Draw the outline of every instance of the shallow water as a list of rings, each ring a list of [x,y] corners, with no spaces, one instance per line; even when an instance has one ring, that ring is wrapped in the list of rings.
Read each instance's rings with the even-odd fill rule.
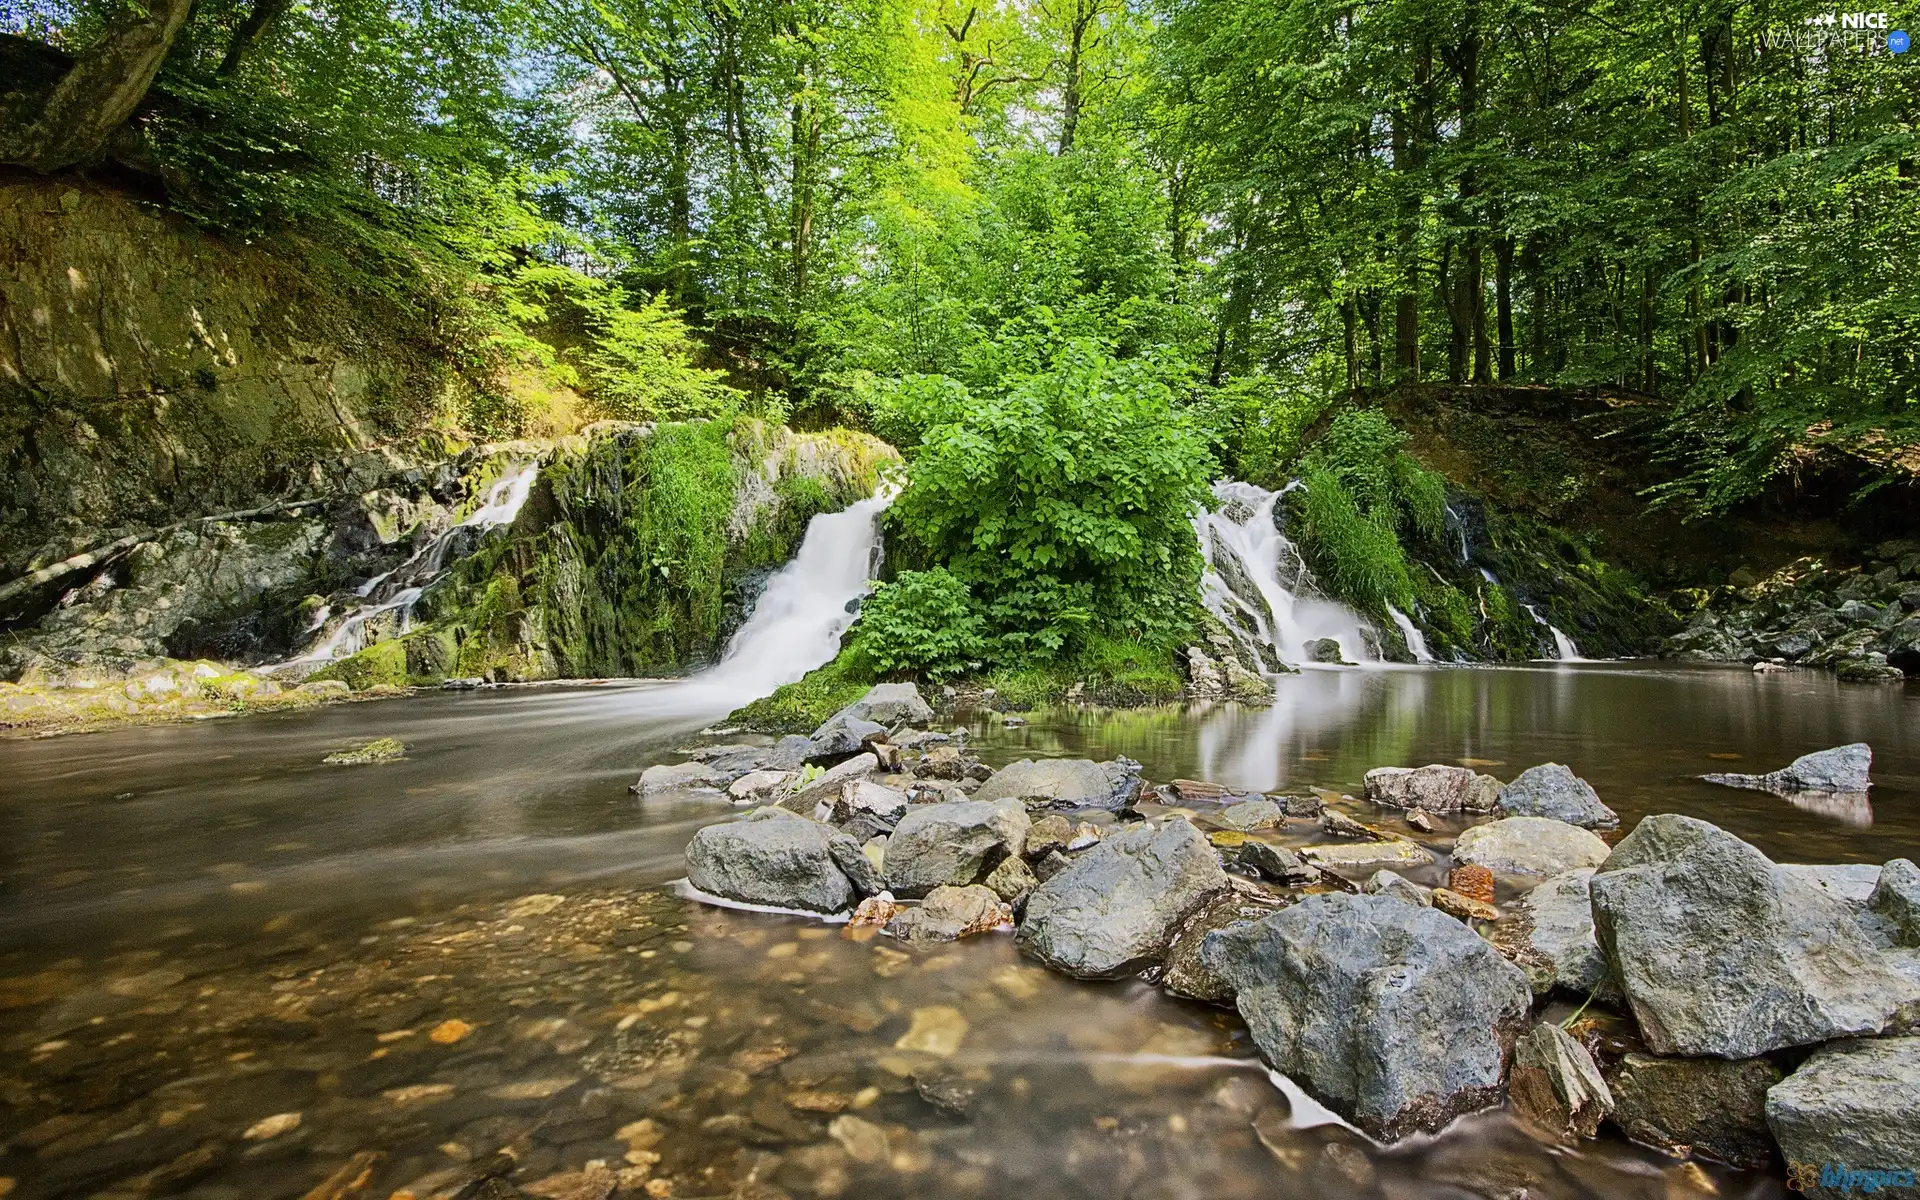
[[[636,803],[625,786],[711,719],[675,705],[673,685],[626,684],[435,695],[306,713],[0,744],[0,1164],[17,1197],[179,1195],[228,1200],[305,1195],[339,1171],[367,1197],[450,1190],[500,1148],[512,1150],[519,1187],[600,1161],[637,1195],[868,1196],[1336,1196],[1780,1196],[1778,1179],[1675,1162],[1612,1138],[1569,1153],[1537,1143],[1498,1112],[1384,1152],[1336,1124],[1312,1124],[1261,1071],[1237,1018],[1136,984],[1075,984],[1023,963],[1003,936],[920,954],[791,918],[704,909],[666,893],[691,830],[732,811],[710,802]],[[1372,765],[1468,760],[1503,778],[1545,758],[1570,763],[1625,818],[1672,810],[1711,818],[1785,861],[1875,861],[1920,853],[1920,691],[1733,670],[1595,664],[1573,667],[1312,672],[1283,681],[1273,710],[1042,711],[1016,729],[985,713],[972,722],[988,762],[1042,753],[1131,754],[1155,780],[1196,776],[1248,788],[1357,790]],[[1702,770],[1769,770],[1808,750],[1859,738],[1877,750],[1871,810],[1829,814],[1689,780]],[[406,760],[371,767],[322,767],[328,751],[382,734],[408,743]]]

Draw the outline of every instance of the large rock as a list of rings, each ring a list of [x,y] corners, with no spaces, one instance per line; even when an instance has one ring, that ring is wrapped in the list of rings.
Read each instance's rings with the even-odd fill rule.
[[[846,870],[865,861],[856,842],[827,826],[773,806],[753,811],[739,821],[710,825],[697,831],[686,850],[688,881],[703,892],[744,903],[831,913],[847,910],[863,892]],[[869,890],[878,890],[869,866],[866,881]]]
[[[1662,1054],[1747,1058],[1773,1050],[1884,1030],[1904,1006],[1920,1004],[1920,986],[1893,969],[1860,929],[1846,903],[1778,868],[1756,848],[1702,820],[1667,814],[1646,818],[1616,848],[1590,882],[1596,937],[1651,1049]]]
[[[1888,924],[1895,945],[1920,948],[1920,870],[1912,860],[1902,858],[1891,861],[1883,866],[1866,906]]]
[[[844,783],[839,796],[834,803],[833,819],[836,823],[848,821],[861,814],[873,817],[879,826],[891,828],[904,816],[909,806],[908,798],[905,792],[876,783],[866,777]]]
[[[943,886],[933,889],[920,906],[900,909],[885,926],[888,933],[907,942],[921,944],[953,941],[971,934],[987,932],[1011,922],[1011,911],[992,890],[979,884],[962,887]]]
[[[728,775],[701,762],[690,762],[678,764],[660,764],[645,769],[637,782],[630,787],[630,791],[641,796],[647,796],[699,788],[716,789],[725,787],[731,781]]]
[[[1865,743],[1855,743],[1802,756],[1784,769],[1760,775],[1715,773],[1701,776],[1707,781],[1728,786],[1786,794],[1801,792],[1852,793],[1865,792],[1870,787],[1871,747]]]
[[[1432,763],[1419,768],[1385,767],[1367,771],[1364,780],[1367,799],[1379,805],[1408,809],[1419,808],[1429,813],[1488,812],[1494,810],[1501,786],[1495,777],[1478,774],[1467,768]]]
[[[869,741],[884,739],[887,731],[884,725],[855,716],[851,716],[844,710],[831,717],[812,733],[810,740],[812,750],[808,757],[812,759],[830,760],[857,753],[863,749]]]
[[[1180,922],[1210,897],[1229,888],[1230,880],[1204,835],[1184,819],[1174,818],[1157,827],[1143,822],[1110,836],[1047,879],[1030,895],[1017,941],[1022,950],[1059,971],[1082,978],[1108,978],[1134,974],[1162,959]]]
[[[1465,925],[1429,908],[1386,897],[1321,893],[1262,920],[1209,934],[1201,951],[1207,963],[1235,989],[1239,1011],[1270,1064],[1374,1136],[1389,1138],[1439,1128],[1456,1115],[1498,1102],[1508,1054],[1528,1015],[1532,998],[1524,975]]]
[[[1231,1005],[1234,999],[1233,987],[1225,977],[1207,965],[1201,953],[1206,934],[1268,915],[1284,904],[1279,898],[1254,897],[1233,889],[1219,894],[1203,904],[1181,924],[1169,946],[1162,983],[1167,990],[1179,995],[1216,1004]]]
[[[915,684],[910,683],[884,683],[873,686],[865,695],[837,712],[821,729],[841,718],[870,722],[889,727],[902,724],[921,725],[931,720],[934,714],[930,706],[922,699]],[[819,730],[813,737],[818,740]]]
[[[1140,795],[1141,783],[1137,770],[1128,764],[1116,761],[1098,763],[1085,759],[1022,759],[998,770],[982,784],[975,797],[983,800],[1016,799],[1029,808],[1087,808],[1117,810],[1129,808]]]
[[[1920,1036],[1851,1042],[1821,1049],[1766,1095],[1766,1119],[1789,1166],[1789,1178],[1799,1177],[1808,1195],[1833,1197],[1885,1190],[1897,1195],[1912,1195],[1920,1165]],[[1819,1173],[1816,1187],[1805,1175],[1808,1168]]]
[[[1615,1004],[1622,1002],[1595,937],[1589,887],[1595,868],[1582,868],[1549,878],[1520,898],[1509,910],[1509,918],[1494,930],[1495,943],[1521,951],[1513,955],[1538,993],[1543,994],[1557,987],[1581,996],[1592,995],[1604,1003]]]
[[[1458,837],[1452,853],[1455,861],[1509,874],[1552,876],[1583,867],[1596,867],[1608,858],[1609,846],[1593,833],[1557,819],[1512,816],[1467,830]]]
[[[902,898],[920,898],[939,886],[965,886],[979,882],[1005,857],[1023,848],[1031,824],[1023,806],[1013,798],[996,801],[974,800],[911,806],[895,827],[886,849],[886,872],[889,889]]]
[[[1228,829],[1246,832],[1272,828],[1284,823],[1286,815],[1284,809],[1272,800],[1261,797],[1231,805],[1220,812],[1216,818],[1221,825]]]
[[[791,792],[779,801],[780,806],[797,814],[811,816],[821,801],[833,802],[838,799],[845,785],[872,775],[878,768],[878,758],[871,753],[862,753],[847,759]]]
[[[1765,1059],[1672,1058],[1629,1052],[1607,1077],[1615,1105],[1612,1121],[1632,1139],[1671,1153],[1684,1153],[1689,1149],[1733,1166],[1758,1168],[1770,1165],[1775,1156],[1765,1117],[1766,1091],[1781,1079],[1781,1072]]]
[[[1614,1099],[1590,1053],[1556,1024],[1542,1021],[1520,1039],[1515,1048],[1508,1090],[1514,1109],[1521,1117],[1563,1141],[1594,1137],[1601,1121],[1614,1109]]]
[[[1593,788],[1564,765],[1549,762],[1525,770],[1501,790],[1497,803],[1498,810],[1507,815],[1545,817],[1587,828],[1613,827],[1618,824],[1618,815],[1602,802]]]

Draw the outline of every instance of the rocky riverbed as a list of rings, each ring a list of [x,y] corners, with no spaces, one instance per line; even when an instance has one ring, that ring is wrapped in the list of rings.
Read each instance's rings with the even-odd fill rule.
[[[703,828],[688,849],[688,882],[698,895],[726,902],[819,913],[919,948],[1013,925],[1023,954],[1068,977],[1142,979],[1237,1010],[1266,1061],[1363,1133],[1390,1143],[1506,1102],[1519,1120],[1559,1141],[1593,1137],[1604,1120],[1641,1142],[1752,1167],[1920,1162],[1911,1114],[1920,1107],[1920,871],[1904,858],[1879,867],[1781,865],[1707,821],[1667,814],[1647,817],[1612,845],[1594,832],[1619,823],[1592,788],[1560,764],[1537,765],[1507,783],[1461,766],[1383,767],[1367,774],[1367,806],[1349,796],[1256,796],[1189,779],[1152,787],[1132,761],[1025,760],[991,771],[952,736],[919,728],[933,716],[910,685],[882,685],[805,739],[703,750],[697,780],[684,767],[653,767],[634,787],[643,794],[692,786],[720,788],[755,808],[742,820]],[[1870,752],[1858,745],[1804,758],[1764,778],[1774,787],[1865,789]],[[1577,1020],[1541,1020],[1540,1006],[1558,996],[1581,1005]]]

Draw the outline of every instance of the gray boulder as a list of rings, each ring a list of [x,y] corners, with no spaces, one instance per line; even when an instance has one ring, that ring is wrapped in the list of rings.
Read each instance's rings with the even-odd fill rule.
[[[1225,977],[1207,965],[1201,952],[1206,934],[1271,914],[1282,906],[1278,899],[1258,898],[1231,889],[1206,901],[1180,925],[1169,946],[1162,983],[1168,991],[1190,998],[1216,1004],[1231,1005],[1234,999],[1233,987]]]
[[[1920,948],[1920,870],[1910,859],[1895,859],[1884,866],[1866,906],[1888,924],[1894,945]]]
[[[1871,748],[1867,743],[1855,743],[1802,756],[1785,768],[1762,775],[1716,773],[1700,776],[1706,781],[1733,787],[1787,794],[1799,792],[1855,793],[1867,791],[1870,786]]]
[[[1596,867],[1608,858],[1609,846],[1592,832],[1549,817],[1510,817],[1468,829],[1457,839],[1452,853],[1455,861],[1509,874],[1552,876],[1583,867]]]
[[[1798,880],[1814,887],[1858,910],[1865,909],[1878,884],[1882,869],[1873,864],[1776,864],[1779,870]]]
[[[1408,809],[1419,808],[1428,813],[1491,812],[1495,807],[1502,785],[1492,776],[1478,774],[1467,768],[1433,763],[1419,768],[1383,767],[1367,771],[1364,778],[1367,800],[1384,806]]]
[[[996,893],[1001,899],[1018,908],[1024,907],[1025,900],[1040,882],[1024,859],[1017,855],[1009,855],[987,875],[984,885]]]
[[[892,727],[902,724],[921,725],[933,719],[933,711],[920,695],[915,684],[909,683],[883,683],[874,686],[858,700],[842,709],[836,716],[847,716]]]
[[[760,769],[786,771],[798,771],[816,751],[811,739],[802,735],[792,734],[782,737],[764,753]]]
[[[1518,1041],[1514,1053],[1508,1091],[1514,1110],[1523,1118],[1563,1142],[1595,1136],[1600,1122],[1614,1109],[1614,1099],[1590,1053],[1556,1024],[1542,1021]]]
[[[830,718],[812,733],[810,740],[812,749],[809,759],[832,759],[857,753],[871,740],[885,738],[886,726],[847,713],[844,709]]]
[[[1430,906],[1434,901],[1427,890],[1393,871],[1383,869],[1376,872],[1363,884],[1363,893],[1370,895],[1383,895],[1419,906]]]
[[[1236,859],[1239,865],[1253,870],[1263,877],[1276,882],[1297,884],[1312,881],[1319,877],[1318,870],[1304,862],[1296,853],[1285,847],[1250,839],[1238,848]]]
[[[1596,938],[1650,1048],[1662,1054],[1748,1058],[1773,1050],[1884,1030],[1904,1006],[1920,1002],[1920,986],[1891,967],[1859,927],[1845,903],[1779,869],[1756,848],[1704,821],[1668,814],[1646,818],[1615,849],[1590,883]]]
[[[862,753],[845,760],[804,785],[797,788],[779,801],[781,807],[801,815],[811,816],[822,801],[832,802],[838,799],[845,784],[871,776],[879,766],[876,756],[870,753]]]
[[[1508,1054],[1528,1015],[1532,998],[1524,975],[1465,925],[1435,910],[1384,896],[1320,894],[1258,921],[1214,932],[1205,939],[1202,956],[1235,989],[1237,1007],[1270,1064],[1365,1130],[1387,1140],[1442,1126],[1456,1115],[1498,1102]]]
[[[1020,949],[1055,969],[1081,978],[1111,978],[1134,974],[1162,959],[1181,921],[1212,896],[1232,886],[1205,836],[1187,821],[1176,817],[1157,827],[1141,822],[1107,838],[1043,881],[1030,895],[1017,939]]]
[[[1273,801],[1265,798],[1258,798],[1231,805],[1220,812],[1215,819],[1226,828],[1241,831],[1252,831],[1271,828],[1283,824],[1286,818],[1285,811]]]
[[[1822,1048],[1766,1095],[1766,1119],[1793,1176],[1807,1169],[1817,1173],[1817,1185],[1804,1187],[1807,1195],[1836,1197],[1884,1190],[1896,1195],[1913,1194],[1920,1165],[1920,1036],[1859,1041]]]
[[[1097,763],[1086,759],[1021,759],[993,773],[974,795],[980,800],[1016,799],[1030,809],[1060,808],[1065,809],[1092,808],[1113,811],[1131,807],[1140,794],[1141,782],[1136,769],[1117,761]]]
[[[1768,1089],[1781,1080],[1781,1072],[1765,1059],[1670,1058],[1629,1052],[1607,1077],[1615,1104],[1614,1123],[1632,1139],[1670,1153],[1696,1152],[1733,1166],[1758,1168],[1770,1165],[1775,1157],[1764,1111]]]
[[[836,823],[848,821],[861,814],[872,816],[881,826],[890,828],[905,814],[909,806],[907,795],[902,791],[876,783],[868,778],[859,778],[843,784],[840,794],[834,805],[833,819]]]
[[[1498,810],[1508,815],[1544,817],[1587,828],[1615,827],[1618,823],[1618,815],[1602,802],[1593,788],[1562,764],[1546,763],[1525,770],[1501,790],[1497,803]]]
[[[863,893],[844,868],[856,860],[865,861],[858,844],[829,827],[776,807],[757,809],[738,821],[706,826],[696,832],[686,851],[688,881],[703,892],[744,903],[831,913],[847,910]]]
[[[643,796],[701,788],[723,789],[732,780],[728,775],[701,762],[690,762],[678,764],[662,764],[646,768],[637,782],[629,787],[632,793]]]
[[[901,898],[919,898],[941,886],[965,886],[979,882],[1004,858],[1024,847],[1030,821],[1023,807],[1013,799],[994,801],[973,800],[911,806],[895,827],[886,852],[887,886]]]
[[[1557,987],[1581,996],[1593,995],[1604,1003],[1617,1004],[1622,1002],[1595,937],[1589,886],[1595,868],[1582,868],[1551,877],[1518,899],[1508,910],[1508,919],[1494,930],[1497,943],[1522,951],[1511,956],[1526,970],[1536,992],[1543,994]]]
[[[1009,915],[1000,897],[987,887],[976,885],[962,887],[945,886],[933,889],[920,906],[901,909],[887,924],[886,932],[904,941],[921,944],[954,941],[971,934],[985,932],[1000,926]]]

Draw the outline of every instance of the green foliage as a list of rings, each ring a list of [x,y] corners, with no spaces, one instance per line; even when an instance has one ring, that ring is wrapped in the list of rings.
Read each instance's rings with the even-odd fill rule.
[[[1408,564],[1392,524],[1377,511],[1362,512],[1340,477],[1328,470],[1309,470],[1296,507],[1302,519],[1302,545],[1315,569],[1338,597],[1379,614],[1387,604],[1405,607],[1411,592]]]
[[[645,505],[627,521],[637,558],[658,574],[659,586],[670,586],[685,602],[694,638],[709,644],[717,634],[722,614],[723,574],[726,552],[725,525],[732,506],[735,482],[729,444],[730,423],[720,421],[661,424],[647,444]]]
[[[1284,484],[1299,453],[1301,436],[1325,408],[1325,397],[1311,391],[1290,389],[1266,374],[1232,378],[1218,387],[1203,388],[1187,408],[1199,428],[1204,432],[1216,457],[1231,477],[1271,488]]]
[[[700,349],[681,316],[668,306],[664,293],[638,309],[622,307],[617,289],[597,311],[603,327],[581,357],[591,396],[612,416],[632,420],[683,420],[689,417],[720,415],[738,408],[741,394],[723,382],[723,373],[692,366]]]
[[[729,714],[727,723],[764,733],[810,733],[840,709],[860,698],[877,680],[859,657],[844,651],[831,662],[810,672],[797,682],[781,686],[768,696],[753,702]]]
[[[929,565],[942,565],[970,587],[985,609],[990,655],[997,659],[1054,659],[1085,633],[1127,637],[1166,647],[1190,632],[1201,563],[1188,520],[1205,498],[1213,464],[1190,420],[1173,406],[1168,367],[1152,359],[1116,360],[1092,343],[1079,340],[1061,347],[1049,370],[1012,379],[1005,392],[975,396],[951,420],[927,428],[909,468],[909,485],[890,511],[890,523]]]
[[[977,668],[986,651],[985,620],[965,583],[942,567],[930,570],[902,572],[893,582],[878,584],[862,606],[860,619],[851,643],[854,653],[881,676],[913,675],[937,682]]]
[[[1297,506],[1303,518],[1302,548],[1338,595],[1381,615],[1386,605],[1409,608],[1416,591],[1402,538],[1418,538],[1435,547],[1444,543],[1447,497],[1444,478],[1420,465],[1404,448],[1408,439],[1377,409],[1348,409],[1340,412],[1303,456],[1305,490]]]

